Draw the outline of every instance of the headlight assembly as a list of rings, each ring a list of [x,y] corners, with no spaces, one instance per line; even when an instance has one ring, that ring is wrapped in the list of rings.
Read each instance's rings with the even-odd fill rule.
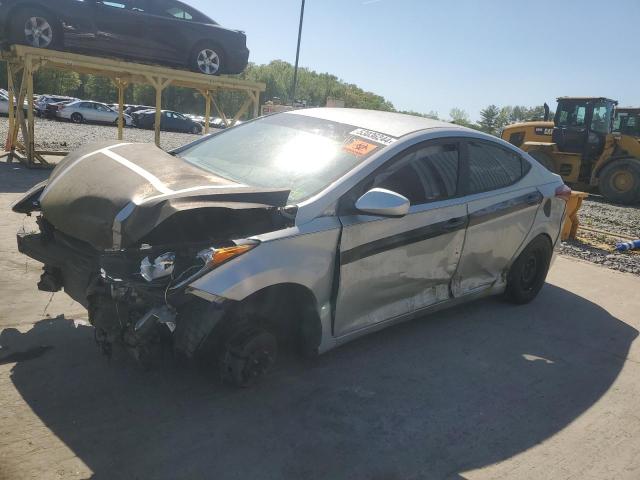
[[[260,242],[246,242],[241,244],[228,247],[216,248],[213,247],[200,251],[197,256],[204,262],[204,268],[209,269],[213,269],[230,260],[243,254],[256,247]]]

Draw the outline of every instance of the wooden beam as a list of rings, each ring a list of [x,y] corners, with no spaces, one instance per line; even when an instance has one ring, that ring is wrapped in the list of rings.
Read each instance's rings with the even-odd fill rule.
[[[240,109],[236,114],[233,119],[230,126],[234,126],[236,123],[240,118],[248,109],[249,105],[253,102],[254,102],[254,99],[252,95],[248,95],[248,97],[242,105]]]
[[[118,126],[117,138],[119,141],[123,141],[124,117],[124,90],[128,83],[120,78],[117,78],[112,80],[118,89],[118,111],[117,128]]]
[[[26,90],[28,110],[27,108],[28,138],[24,139],[27,146],[27,161],[29,164],[34,163],[35,157],[35,122],[33,112],[33,105],[34,87],[33,80],[34,68],[32,56],[26,56],[25,72],[27,84]]]

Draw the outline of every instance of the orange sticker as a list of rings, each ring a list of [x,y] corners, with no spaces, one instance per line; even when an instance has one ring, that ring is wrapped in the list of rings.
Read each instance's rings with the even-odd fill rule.
[[[362,156],[367,155],[379,147],[378,146],[358,139],[353,139],[350,143],[346,144],[343,148],[343,150],[354,155],[358,156]]]

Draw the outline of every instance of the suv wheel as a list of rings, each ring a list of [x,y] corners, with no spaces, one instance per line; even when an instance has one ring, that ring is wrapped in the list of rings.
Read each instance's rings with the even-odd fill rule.
[[[24,44],[37,48],[50,48],[56,45],[59,39],[59,32],[57,28],[57,23],[51,15],[38,9],[27,8],[18,11],[15,18],[11,22],[11,41],[15,43]]]
[[[511,302],[518,304],[525,304],[531,302],[538,294],[545,282],[549,267],[552,255],[552,245],[546,236],[538,236],[522,251],[511,267],[508,273],[506,295]]]
[[[212,45],[202,44],[194,49],[192,65],[196,72],[208,75],[220,75],[223,62],[223,55],[220,48]]]

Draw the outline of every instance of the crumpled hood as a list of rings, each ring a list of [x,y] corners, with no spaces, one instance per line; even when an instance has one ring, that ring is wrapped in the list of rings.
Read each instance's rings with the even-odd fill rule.
[[[141,144],[105,142],[84,147],[69,155],[54,169],[40,198],[40,204],[44,217],[59,230],[71,236],[89,243],[99,250],[127,247],[134,244],[158,225],[179,211],[198,208],[248,209],[281,207],[285,205],[289,194],[288,190],[264,189],[242,185],[207,172],[163,151],[152,144]]]

